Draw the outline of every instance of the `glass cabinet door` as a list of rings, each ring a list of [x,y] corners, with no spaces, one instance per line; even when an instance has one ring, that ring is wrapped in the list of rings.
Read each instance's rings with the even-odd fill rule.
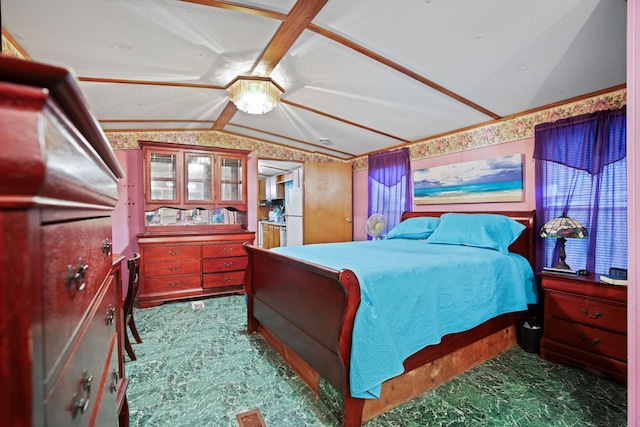
[[[186,202],[193,202],[202,201],[209,202],[213,201],[212,191],[213,173],[213,155],[190,153],[186,153]]]
[[[230,206],[237,205],[245,202],[244,197],[243,166],[243,159],[230,156],[219,156],[219,191],[217,197],[218,201],[226,203]]]
[[[177,200],[177,153],[155,153],[151,152],[149,157],[150,201],[173,201]]]

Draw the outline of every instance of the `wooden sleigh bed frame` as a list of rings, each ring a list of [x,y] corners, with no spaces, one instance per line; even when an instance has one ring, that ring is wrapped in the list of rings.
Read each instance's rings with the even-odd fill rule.
[[[349,382],[351,339],[356,311],[360,302],[360,289],[358,279],[352,271],[344,269],[339,271],[304,262],[250,245],[246,245],[249,259],[245,281],[248,311],[248,332],[261,334],[316,394],[320,395],[320,377],[342,393],[342,425],[346,427],[357,426],[436,387],[452,378],[514,346],[516,342],[515,326],[518,320],[526,316],[526,312],[509,313],[492,319],[468,331],[444,336],[440,344],[426,347],[404,360],[404,373],[383,383],[380,399],[355,398],[351,396]],[[527,227],[510,247],[510,251],[522,255],[534,266],[535,240],[535,211],[496,211],[488,212],[509,216]],[[444,212],[404,212],[402,219],[419,216],[440,217]]]

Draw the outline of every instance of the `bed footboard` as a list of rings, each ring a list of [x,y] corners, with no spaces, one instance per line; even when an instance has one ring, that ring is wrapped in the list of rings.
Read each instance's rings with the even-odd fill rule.
[[[348,379],[351,339],[355,314],[360,301],[360,287],[355,274],[348,270],[338,271],[282,256],[276,253],[249,245],[245,245],[249,258],[244,284],[247,295],[248,333],[254,333],[266,329],[327,381],[345,395],[349,395]]]

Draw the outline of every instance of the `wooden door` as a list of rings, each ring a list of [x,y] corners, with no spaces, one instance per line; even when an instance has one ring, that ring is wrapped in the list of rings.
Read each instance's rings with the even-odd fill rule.
[[[350,163],[305,163],[303,180],[304,194],[303,207],[303,244],[350,241],[353,239],[352,216],[352,168]]]

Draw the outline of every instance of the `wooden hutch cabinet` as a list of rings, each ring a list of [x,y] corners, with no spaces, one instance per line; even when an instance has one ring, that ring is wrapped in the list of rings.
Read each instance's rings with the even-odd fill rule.
[[[145,232],[137,236],[142,258],[139,307],[147,307],[174,300],[203,297],[221,294],[243,292],[242,286],[247,256],[242,244],[254,241],[255,233],[247,230],[247,208],[246,167],[248,151],[146,141],[139,141],[143,152],[144,172]]]
[[[111,213],[117,202],[117,181],[123,173],[103,132],[87,109],[78,86],[70,72],[61,68],[0,56],[0,227],[0,247],[2,251],[2,268],[0,276],[0,406],[3,426],[114,426],[128,423],[122,344],[122,308],[120,269],[122,258],[111,254],[112,223]]]

